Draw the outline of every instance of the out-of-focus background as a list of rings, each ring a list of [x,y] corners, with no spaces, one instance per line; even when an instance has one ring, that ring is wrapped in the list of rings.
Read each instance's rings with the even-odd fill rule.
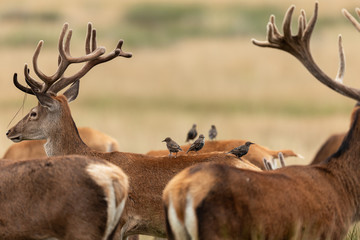
[[[277,25],[281,25],[284,13],[291,4],[296,4],[294,23],[295,30],[300,9],[304,8],[309,18],[313,13],[314,1],[278,0],[273,1],[253,0],[146,1],[134,0],[117,1],[109,0],[16,1],[2,0],[0,11],[0,87],[1,91],[0,98],[0,154],[12,143],[4,136],[8,128],[13,125],[37,103],[34,96],[26,96],[12,85],[12,75],[16,71],[23,82],[23,65],[28,62],[32,70],[32,54],[39,40],[45,41],[39,60],[39,66],[47,74],[53,74],[57,66],[57,41],[64,22],[68,22],[73,31],[71,51],[74,56],[84,55],[84,41],[87,23],[91,21],[98,32],[98,44],[106,47],[111,52],[119,39],[125,39],[123,50],[133,52],[133,59],[120,58],[95,67],[81,81],[80,94],[77,100],[71,103],[72,113],[77,126],[89,126],[102,131],[117,139],[123,151],[145,153],[152,149],[165,149],[165,144],[161,142],[168,135],[180,144],[184,143],[187,131],[197,122],[199,132],[206,135],[212,124],[216,125],[219,132],[218,139],[247,139],[273,149],[290,148],[303,155],[305,159],[289,159],[289,163],[305,164],[310,161],[324,140],[331,134],[348,130],[350,112],[355,102],[332,91],[315,80],[295,58],[278,50],[260,48],[253,45],[250,38],[265,40],[267,23],[270,14],[276,14]],[[342,34],[347,61],[345,83],[360,88],[359,77],[360,35],[342,14],[341,9],[346,8],[353,13],[357,6],[355,1],[343,1],[329,0],[319,2],[319,19],[312,38],[311,49],[318,64],[328,75],[335,76],[338,68],[338,55],[337,44],[338,34]],[[78,70],[80,66],[73,66],[69,72]],[[18,115],[11,121],[19,109]]]

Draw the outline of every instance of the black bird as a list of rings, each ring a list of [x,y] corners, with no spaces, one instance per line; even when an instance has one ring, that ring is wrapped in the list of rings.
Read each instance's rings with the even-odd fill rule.
[[[166,142],[166,145],[168,149],[170,154],[169,154],[169,157],[173,156],[171,154],[174,153],[175,153],[175,158],[177,157],[177,153],[180,151],[183,151],[179,145],[169,137],[165,138],[162,142]]]
[[[211,129],[209,131],[209,139],[212,140],[216,138],[217,134],[217,130],[215,126],[216,125],[211,125]]]
[[[196,126],[198,125],[195,124],[194,123],[192,127],[187,134],[187,137],[185,142],[189,142],[187,141],[192,140],[196,138],[197,134]]]
[[[250,145],[255,143],[253,143],[248,141],[248,142],[245,143],[245,144],[235,148],[228,152],[228,154],[232,154],[238,157],[239,158],[240,158],[248,153]]]
[[[198,139],[192,144],[186,153],[188,153],[190,151],[194,151],[196,152],[202,149],[205,144],[205,140],[204,140],[205,138],[203,134],[200,134]]]

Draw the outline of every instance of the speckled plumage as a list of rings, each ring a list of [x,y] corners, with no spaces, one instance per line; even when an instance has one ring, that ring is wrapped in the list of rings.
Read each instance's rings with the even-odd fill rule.
[[[183,151],[179,145],[173,140],[169,137],[168,137],[161,142],[166,142],[166,145],[169,151],[169,155],[171,158],[171,154],[174,153],[175,153],[175,157],[176,159],[177,154],[179,151]]]
[[[188,153],[190,151],[194,151],[196,152],[202,149],[205,144],[205,138],[203,134],[200,134],[198,139],[192,144],[186,153]]]

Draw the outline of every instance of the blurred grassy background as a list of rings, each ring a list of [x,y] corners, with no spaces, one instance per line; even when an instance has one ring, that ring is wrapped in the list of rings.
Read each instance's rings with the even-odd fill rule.
[[[123,151],[144,153],[151,149],[164,149],[165,145],[161,141],[169,135],[180,144],[184,143],[186,133],[193,123],[197,123],[199,132],[207,134],[211,124],[215,124],[219,132],[219,139],[248,139],[273,149],[290,148],[305,156],[305,160],[293,159],[287,162],[305,164],[310,161],[322,143],[330,134],[347,130],[351,110],[355,102],[340,95],[320,84],[289,54],[271,49],[261,49],[251,44],[250,39],[265,40],[268,17],[275,13],[278,25],[290,4],[288,0],[264,1],[227,0],[173,1],[112,1],[108,0],[52,1],[45,0],[31,1],[2,1],[0,12],[0,51],[1,55],[0,74],[0,107],[3,113],[0,119],[1,153],[12,143],[5,136],[5,132],[37,103],[32,95],[26,98],[24,107],[10,124],[11,119],[22,105],[24,95],[12,85],[12,76],[15,71],[22,77],[24,63],[31,63],[32,54],[40,38],[45,41],[39,60],[40,68],[49,75],[56,71],[58,37],[64,22],[68,22],[74,31],[71,49],[73,56],[82,55],[87,22],[92,22],[98,32],[98,45],[106,46],[110,52],[120,38],[125,39],[124,50],[133,52],[133,59],[118,59],[96,67],[82,79],[79,98],[70,105],[77,126],[89,126],[110,134],[118,140]],[[346,8],[352,12],[357,5],[352,1],[331,1],[320,1],[319,20],[312,38],[311,48],[315,59],[329,76],[336,76],[338,63],[337,48],[337,34],[342,33],[347,60],[346,84],[357,87],[359,48],[360,35],[341,14],[341,9]],[[305,9],[308,16],[312,16],[314,2],[295,0],[297,18],[300,8]],[[71,73],[80,67],[76,66],[69,69]],[[294,28],[298,23],[294,18]]]

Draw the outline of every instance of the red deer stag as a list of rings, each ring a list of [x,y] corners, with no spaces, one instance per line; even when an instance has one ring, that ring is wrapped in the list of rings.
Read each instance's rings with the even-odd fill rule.
[[[184,170],[171,180],[164,190],[163,199],[165,205],[168,234],[169,239],[337,239],[342,239],[353,222],[360,220],[360,144],[359,140],[360,132],[360,109],[354,113],[355,119],[342,144],[338,151],[322,164],[306,166],[291,166],[278,169],[273,171],[259,172],[233,168],[228,166],[215,164],[199,164]],[[283,24],[283,36],[278,30],[275,24],[274,16],[271,16],[267,29],[267,41],[263,42],[253,40],[254,44],[263,47],[270,47],[283,50],[295,56],[309,71],[317,79],[337,92],[360,101],[360,90],[349,87],[335,81],[322,72],[313,59],[309,49],[310,39],[318,16],[318,3],[316,3],[313,17],[307,22],[304,11],[300,12],[298,33],[293,36],[290,29],[294,6],[290,7],[285,16]],[[340,54],[344,54],[340,42]]]
[[[59,239],[66,240],[79,239],[87,240],[112,239],[124,208],[128,190],[128,181],[127,177],[120,168],[106,161],[88,157],[71,155],[67,156],[18,161],[12,160],[0,160],[0,239],[6,240],[15,239]]]
[[[242,157],[263,170],[266,170],[263,163],[263,159],[272,160],[278,158],[278,153],[282,152],[284,157],[297,157],[304,158],[300,155],[295,153],[291,150],[271,150],[265,147],[255,143],[252,146],[246,156]],[[202,153],[209,152],[227,152],[238,146],[244,145],[247,140],[218,140],[214,141],[206,141],[204,146],[201,151]],[[154,156],[166,156],[169,152],[166,150],[152,150],[147,153],[147,155]],[[184,152],[179,152],[178,155],[184,155],[189,148],[191,144],[181,146]]]
[[[17,143],[12,144],[7,150],[4,155],[2,159],[22,160],[34,158],[39,158],[47,156],[44,149],[45,140],[30,140],[28,141],[24,141]],[[84,142],[86,144],[91,148],[97,151],[106,152],[118,151],[119,149],[117,141],[113,138],[101,132],[91,128],[87,127],[78,128],[79,134],[81,138]]]
[[[36,50],[33,60],[34,69],[39,78],[45,82],[45,86],[37,82],[30,76],[26,64],[24,69],[25,78],[32,90],[20,84],[15,76],[14,83],[19,89],[30,94],[34,93],[39,102],[21,121],[8,131],[7,135],[9,139],[16,142],[35,139],[47,139],[45,147],[48,156],[74,154],[100,157],[122,168],[129,178],[130,183],[129,192],[129,199],[126,203],[124,213],[120,220],[119,229],[122,239],[132,235],[140,234],[166,237],[166,231],[162,202],[162,191],[169,180],[177,173],[189,166],[202,162],[211,162],[222,163],[234,166],[259,170],[256,166],[226,154],[200,154],[192,156],[181,156],[171,160],[167,157],[156,157],[140,154],[118,152],[102,153],[91,150],[81,139],[71,115],[68,102],[76,98],[79,86],[79,75],[83,76],[88,69],[104,59],[96,53],[101,50],[92,46],[92,52],[88,51],[86,57],[80,59],[89,60],[81,72],[65,79],[60,78],[66,70],[61,63],[58,72],[49,82],[49,77],[41,73],[36,62],[42,42]],[[68,59],[69,45],[70,40],[69,36],[63,47],[63,39],[66,33],[67,25],[65,25],[60,36],[59,49],[61,59]],[[90,24],[86,44],[91,41],[96,44],[95,34],[91,34],[91,26]],[[112,56],[130,56],[130,54],[122,53],[120,46]],[[56,96],[57,92],[64,88],[74,82],[62,95]]]

